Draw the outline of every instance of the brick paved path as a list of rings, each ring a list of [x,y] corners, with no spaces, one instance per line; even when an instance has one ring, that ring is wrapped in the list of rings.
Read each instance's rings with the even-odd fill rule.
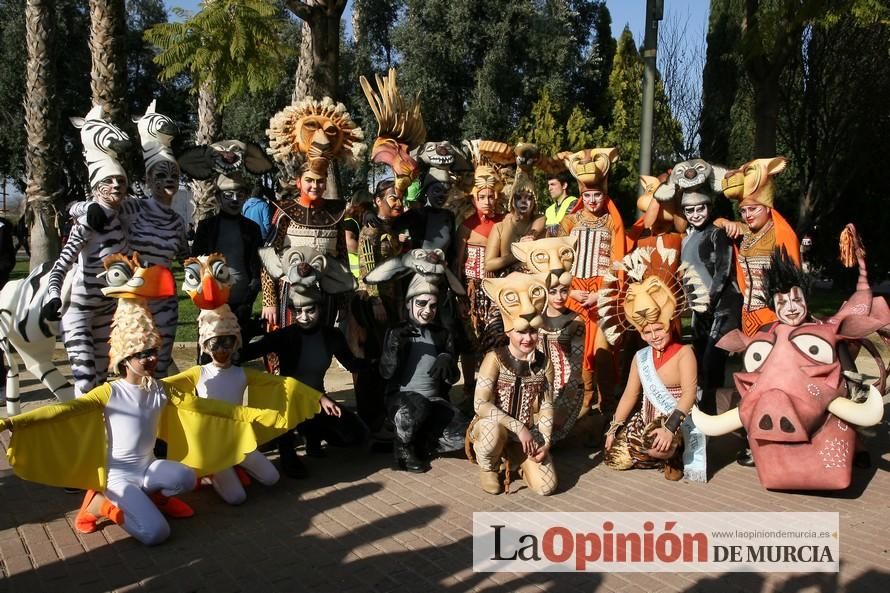
[[[490,591],[610,591],[637,592],[674,591],[816,592],[887,593],[890,589],[890,446],[885,423],[880,436],[869,442],[876,468],[855,471],[855,483],[848,492],[817,496],[767,492],[760,487],[753,471],[729,462],[739,444],[732,435],[712,442],[711,456],[721,467],[708,485],[666,482],[656,471],[614,472],[600,465],[600,453],[578,446],[555,451],[561,490],[547,499],[531,494],[520,480],[513,484],[514,495],[486,496],[478,486],[478,469],[459,457],[435,459],[432,471],[420,476],[391,471],[389,455],[330,449],[327,460],[308,459],[312,477],[301,481],[285,479],[275,487],[250,486],[248,500],[241,508],[224,505],[210,488],[184,496],[198,514],[192,519],[172,522],[173,535],[163,546],[145,548],[112,524],[91,535],[76,534],[71,523],[82,496],[22,481],[10,473],[4,457],[0,461],[0,591],[152,591],[263,592],[267,591],[372,592]],[[472,511],[633,511],[658,509],[670,511],[838,511],[841,524],[841,574],[552,574],[489,574],[472,572]],[[346,373],[331,371],[328,387],[336,399],[348,398]],[[27,408],[44,403],[47,395],[25,374]]]

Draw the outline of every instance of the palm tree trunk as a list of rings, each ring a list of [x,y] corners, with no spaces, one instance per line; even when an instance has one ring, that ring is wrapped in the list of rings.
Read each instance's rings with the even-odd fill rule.
[[[25,8],[27,59],[25,90],[24,113],[27,141],[25,160],[26,176],[26,191],[31,251],[30,264],[32,268],[58,257],[60,249],[60,239],[53,201],[60,193],[58,172],[60,168],[58,154],[61,149],[59,141],[57,107],[51,100],[55,96],[54,70],[51,58],[51,45],[54,35],[53,26],[54,0],[27,0]]]
[[[212,88],[212,82],[207,82],[199,89],[198,100],[198,126],[196,132],[196,144],[201,145],[210,144],[217,140],[220,133],[221,125],[218,106],[218,98]],[[200,220],[216,214],[217,206],[214,192],[215,184],[213,179],[205,181],[193,181],[192,186],[195,208],[193,220],[196,225]]]
[[[126,21],[126,9],[124,0],[90,0],[91,31],[89,45],[92,59],[91,82],[91,91],[94,104],[102,104],[113,122],[119,125],[128,125],[126,109],[126,52],[125,43]]]

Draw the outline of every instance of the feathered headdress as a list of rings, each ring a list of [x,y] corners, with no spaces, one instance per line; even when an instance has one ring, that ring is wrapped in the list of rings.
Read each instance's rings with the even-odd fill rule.
[[[610,344],[614,344],[622,333],[630,329],[640,331],[649,324],[660,323],[668,330],[672,321],[688,309],[699,312],[706,312],[709,301],[709,294],[707,288],[693,268],[686,262],[681,263],[675,275],[670,270],[679,257],[677,250],[664,247],[662,239],[658,237],[656,247],[640,247],[612,265],[615,271],[623,271],[626,276],[625,284],[619,286],[619,278],[611,273],[605,276],[597,303],[600,327]]]

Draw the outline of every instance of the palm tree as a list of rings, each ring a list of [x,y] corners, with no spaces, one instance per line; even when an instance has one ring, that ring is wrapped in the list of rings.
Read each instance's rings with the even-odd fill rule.
[[[91,77],[91,87],[93,104],[103,104],[112,121],[119,125],[127,124],[126,109],[126,53],[125,44],[126,22],[126,8],[124,0],[89,0],[91,26],[89,44],[92,62]]]
[[[60,194],[58,153],[61,149],[59,139],[57,110],[53,100],[55,92],[53,63],[51,59],[55,9],[53,0],[26,0],[25,13],[27,60],[25,88],[24,113],[27,141],[25,160],[26,176],[26,190],[31,250],[30,263],[32,268],[59,256],[60,242],[54,199]]]
[[[285,6],[296,16],[303,21],[299,59],[293,96],[294,101],[300,100],[308,96],[337,98],[337,83],[339,71],[340,21],[346,5],[346,0],[287,0]]]
[[[198,125],[196,143],[205,144],[217,140],[220,129],[219,110],[237,95],[274,90],[284,74],[283,65],[291,50],[282,42],[280,21],[282,17],[275,0],[205,0],[200,11],[193,15],[175,7],[173,11],[184,22],[162,23],[146,31],[145,38],[161,50],[154,60],[161,66],[160,78],[169,79],[186,72],[193,80],[192,92],[198,93]],[[216,210],[210,184],[197,182],[193,186],[196,208],[194,220],[198,221]]]

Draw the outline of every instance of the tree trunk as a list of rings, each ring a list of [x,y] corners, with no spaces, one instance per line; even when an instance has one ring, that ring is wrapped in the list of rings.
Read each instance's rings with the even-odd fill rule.
[[[769,158],[776,156],[777,146],[777,131],[779,103],[779,74],[782,67],[775,66],[773,70],[761,74],[759,78],[751,78],[754,97],[753,115],[755,128],[754,133],[753,158]]]
[[[316,90],[314,75],[314,55],[312,35],[309,23],[303,20],[301,30],[301,38],[298,64],[295,79],[295,84],[291,102],[296,102],[300,101],[308,96],[318,97]]]
[[[212,89],[212,82],[207,82],[200,88],[198,96],[198,126],[196,132],[196,144],[201,145],[210,144],[217,140],[220,133],[221,125],[218,106],[218,98]],[[215,214],[217,210],[217,205],[214,193],[215,185],[215,179],[204,181],[192,181],[192,187],[195,209],[192,221],[196,224],[201,220]]]
[[[103,105],[112,122],[120,126],[128,126],[126,100],[126,48],[125,43],[126,21],[126,9],[124,0],[89,0],[90,8],[91,30],[89,43],[92,61],[91,80],[91,90],[93,103]]]
[[[30,263],[32,269],[42,263],[56,259],[60,250],[60,240],[53,201],[61,193],[58,174],[60,167],[57,151],[61,149],[58,131],[58,106],[51,101],[54,96],[54,71],[51,57],[51,45],[54,35],[53,26],[54,0],[27,0],[25,10],[27,57],[24,110],[27,143],[25,159],[26,177],[26,191],[31,252]]]

